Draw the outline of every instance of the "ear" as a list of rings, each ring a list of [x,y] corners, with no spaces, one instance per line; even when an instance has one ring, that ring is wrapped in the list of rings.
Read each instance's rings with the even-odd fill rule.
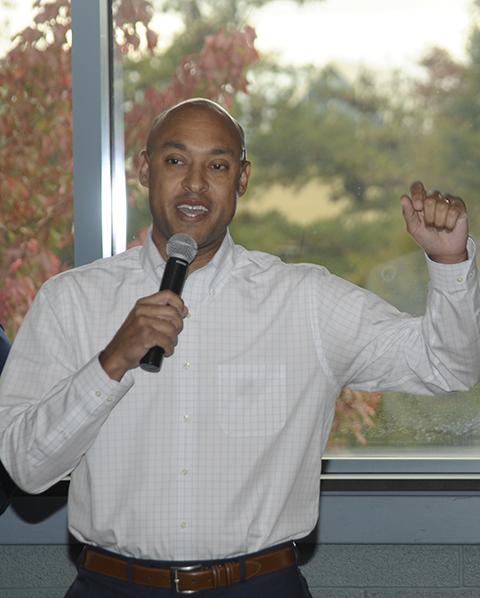
[[[146,149],[143,149],[139,155],[139,167],[138,178],[141,185],[148,188],[149,186],[149,157]]]
[[[251,162],[247,160],[243,162],[238,182],[238,196],[240,197],[246,193],[250,176],[251,172]]]

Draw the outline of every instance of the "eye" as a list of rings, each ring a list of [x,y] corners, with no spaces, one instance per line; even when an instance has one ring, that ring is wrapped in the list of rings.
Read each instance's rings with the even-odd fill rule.
[[[228,170],[228,164],[223,163],[219,162],[214,162],[211,164],[211,168],[216,171],[224,171]]]
[[[176,166],[181,165],[184,163],[182,159],[177,157],[167,157],[165,161],[167,165],[172,166]]]

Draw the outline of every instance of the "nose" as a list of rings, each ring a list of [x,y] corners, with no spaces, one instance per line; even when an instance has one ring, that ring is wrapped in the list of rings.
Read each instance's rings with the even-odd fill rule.
[[[196,193],[200,193],[205,192],[208,188],[208,183],[206,178],[205,173],[201,165],[195,164],[191,164],[187,170],[182,184],[184,188],[189,192]]]

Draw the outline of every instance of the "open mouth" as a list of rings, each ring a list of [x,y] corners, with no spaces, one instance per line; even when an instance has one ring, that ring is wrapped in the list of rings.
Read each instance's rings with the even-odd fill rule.
[[[178,204],[177,208],[183,215],[190,219],[193,219],[201,217],[208,213],[209,210],[206,206],[202,205],[182,204]]]

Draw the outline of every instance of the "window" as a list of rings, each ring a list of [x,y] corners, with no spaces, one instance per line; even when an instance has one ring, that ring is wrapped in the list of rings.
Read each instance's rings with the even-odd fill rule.
[[[262,58],[243,71],[249,82],[248,93],[235,92],[233,110],[248,127],[250,152],[259,172],[256,187],[240,209],[234,234],[238,240],[282,255],[285,259],[315,261],[316,256],[334,270],[414,310],[421,309],[422,295],[410,297],[419,290],[415,277],[422,278],[422,259],[405,237],[395,200],[409,182],[414,165],[417,175],[469,197],[473,232],[478,225],[478,208],[474,202],[476,187],[476,148],[475,66],[478,61],[476,15],[460,0],[447,6],[432,2],[405,3],[397,10],[405,15],[415,6],[428,8],[418,23],[422,36],[436,32],[440,44],[456,40],[457,50],[451,50],[455,65],[445,57],[416,68],[419,53],[407,54],[409,68],[399,63],[393,80],[388,67],[369,79],[363,69],[347,71],[346,84],[333,68],[322,67],[317,89],[307,88],[315,79],[315,69],[300,67],[298,62],[291,68],[275,66],[269,54],[276,44],[262,45],[262,22],[281,34],[282,14],[290,30],[303,30],[295,19],[307,15],[308,24],[319,16],[314,11],[348,5],[340,0],[300,4],[265,2],[265,7],[248,14],[258,34],[253,46]],[[470,436],[470,447],[455,434],[457,444],[445,447],[446,460],[423,460],[418,457],[434,454],[434,442],[422,453],[420,441],[388,445],[371,441],[382,412],[384,397],[376,397],[375,413],[358,413],[363,405],[347,405],[333,442],[326,472],[350,478],[333,492],[322,493],[320,539],[325,542],[406,542],[459,543],[479,541],[474,519],[478,511],[477,472],[475,436]],[[113,81],[109,52],[108,0],[72,0],[74,105],[76,127],[75,146],[75,262],[80,265],[113,250],[112,180],[117,174],[117,150],[110,145],[112,126],[117,143],[123,126],[109,102],[112,90],[130,122],[125,117],[126,175],[129,185],[128,243],[137,242],[147,221],[139,197],[137,206],[134,160],[137,144],[128,139],[135,134],[134,105],[143,106],[146,86],[137,84],[147,72],[149,81],[158,81],[160,66],[176,60],[168,45],[182,25],[174,11],[148,10],[149,2],[126,2],[125,34],[116,22],[119,47],[125,46],[124,58],[116,67],[124,66],[123,92]],[[345,11],[338,22],[327,20],[323,34],[338,30],[347,19],[358,29],[336,36],[354,45],[358,56],[365,37],[386,37],[392,42],[393,31],[381,28],[369,6],[382,12],[384,3],[354,2],[364,13]],[[315,107],[323,107],[321,146],[312,156],[307,169],[297,173],[288,161],[320,136],[311,126]],[[342,169],[375,174],[374,166],[392,179],[358,189]],[[41,532],[43,542],[62,543],[65,538],[65,511],[60,512],[59,524],[49,520]],[[365,472],[374,477],[409,476],[408,487],[375,480],[374,493],[357,481]],[[452,398],[464,422],[475,418],[475,394]],[[436,480],[419,492],[418,478],[443,478],[449,475],[464,479],[463,486],[452,487]],[[288,46],[289,35],[281,36],[276,48],[296,61],[296,45]],[[163,4],[184,10],[216,5],[179,0]],[[448,11],[448,35],[438,29],[444,9]],[[22,535],[16,527],[12,538],[22,542],[32,541],[30,533]],[[404,270],[416,272],[407,289],[403,285]],[[2,176],[1,221],[4,225],[3,201],[7,169]],[[351,143],[355,151],[342,157],[337,152]],[[403,37],[398,12],[389,15]],[[153,49],[147,61],[140,59],[149,42]],[[295,116],[294,130],[280,127]],[[245,235],[248,227],[258,235],[250,241]],[[341,126],[337,140],[328,128]],[[304,132],[298,143],[289,131]],[[369,443],[355,436],[353,423]],[[425,399],[410,398],[414,409]],[[140,19],[135,11],[140,5],[146,11]],[[374,237],[376,218],[383,226]],[[412,48],[413,31],[409,29],[408,48]],[[5,244],[1,240],[0,259],[4,260]],[[441,456],[444,447],[436,447],[434,456]],[[1,152],[7,138],[2,128]],[[463,45],[469,34],[471,42],[465,51]],[[377,142],[384,151],[372,153]],[[333,108],[335,117],[331,123],[327,117]],[[138,129],[138,144],[145,133]],[[163,60],[154,60],[157,50]],[[385,52],[376,51],[379,61]],[[121,186],[121,174],[114,184]],[[367,22],[375,27],[370,34]],[[387,224],[393,228],[386,236]],[[278,162],[270,162],[279,153]]]
[[[321,263],[330,270],[381,295],[404,311],[420,315],[424,306],[427,276],[423,255],[405,233],[398,200],[415,178],[468,198],[473,232],[479,225],[479,209],[475,201],[480,176],[476,167],[478,110],[476,106],[480,36],[469,0],[448,3],[357,0],[327,0],[307,3],[285,2],[223,2],[212,0],[173,2],[151,0],[133,3],[114,1],[115,36],[118,54],[117,66],[122,72],[123,97],[117,99],[124,113],[126,178],[128,183],[128,244],[142,243],[150,219],[144,190],[137,183],[136,159],[154,115],[180,99],[203,95],[225,104],[246,126],[250,158],[255,166],[250,188],[231,227],[235,240],[245,246],[277,254],[287,261]],[[441,457],[471,458],[478,455],[480,390],[430,398],[387,393],[363,393],[344,390],[340,399],[327,456],[332,458]]]

